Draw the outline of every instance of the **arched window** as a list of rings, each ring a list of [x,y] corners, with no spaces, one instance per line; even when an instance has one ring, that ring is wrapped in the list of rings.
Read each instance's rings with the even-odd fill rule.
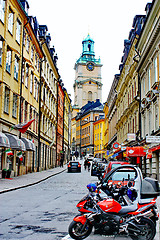
[[[90,53],[91,50],[91,44],[88,44],[88,49]]]
[[[92,92],[90,90],[88,93],[88,100],[91,101],[92,101]]]

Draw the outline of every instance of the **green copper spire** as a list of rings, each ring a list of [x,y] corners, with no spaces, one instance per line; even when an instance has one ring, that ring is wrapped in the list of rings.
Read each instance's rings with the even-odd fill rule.
[[[95,56],[94,49],[94,42],[92,38],[91,38],[89,34],[88,35],[82,42],[83,48],[82,56],[87,55]]]
[[[78,62],[81,63],[85,63],[89,61],[91,61],[95,63],[100,63],[100,57],[99,59],[95,59],[94,44],[94,40],[90,37],[89,33],[86,38],[82,41],[82,52],[81,57],[77,60],[77,64]]]

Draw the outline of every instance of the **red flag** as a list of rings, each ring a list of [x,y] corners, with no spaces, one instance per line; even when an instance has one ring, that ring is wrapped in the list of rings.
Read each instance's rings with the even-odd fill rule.
[[[16,129],[22,133],[25,133],[31,124],[35,119],[32,119],[32,120],[26,123],[14,125],[14,126],[11,128]]]

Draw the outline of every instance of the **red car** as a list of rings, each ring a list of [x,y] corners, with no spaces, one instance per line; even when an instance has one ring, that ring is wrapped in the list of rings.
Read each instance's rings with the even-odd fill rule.
[[[104,173],[103,177],[104,179],[107,173],[108,173],[113,169],[120,166],[121,165],[130,164],[128,162],[124,161],[109,161],[109,163]]]

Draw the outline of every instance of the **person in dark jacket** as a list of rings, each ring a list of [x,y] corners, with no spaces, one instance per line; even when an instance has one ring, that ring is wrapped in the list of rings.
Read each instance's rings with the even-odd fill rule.
[[[62,155],[61,153],[60,163],[60,167],[63,167],[64,157],[63,153]]]

